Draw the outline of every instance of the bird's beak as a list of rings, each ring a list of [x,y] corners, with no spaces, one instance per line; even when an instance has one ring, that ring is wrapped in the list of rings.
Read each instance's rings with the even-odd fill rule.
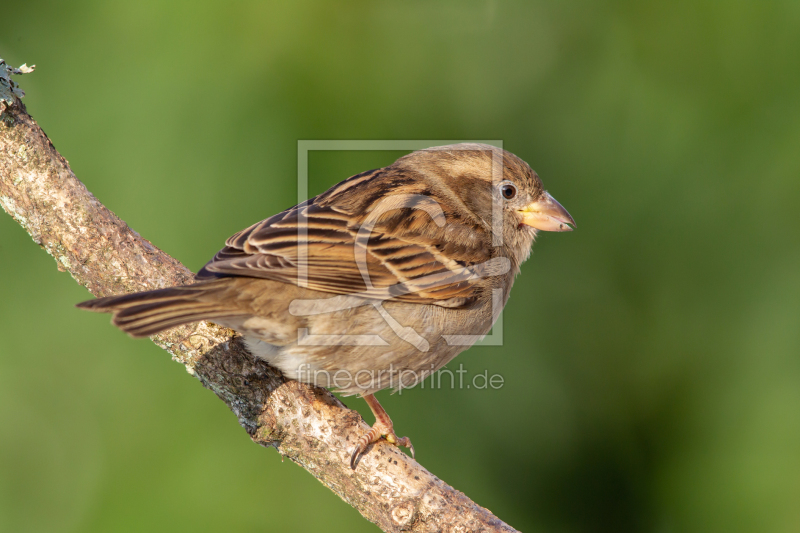
[[[531,203],[521,210],[517,211],[522,215],[522,223],[542,231],[553,231],[557,232],[572,231],[576,223],[564,207],[549,194],[546,191],[543,196],[538,200]]]

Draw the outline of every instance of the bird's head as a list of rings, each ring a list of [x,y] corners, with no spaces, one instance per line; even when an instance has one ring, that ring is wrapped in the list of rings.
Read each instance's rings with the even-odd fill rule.
[[[491,234],[502,235],[502,239],[509,246],[521,252],[523,248],[529,248],[538,231],[572,231],[575,221],[563,206],[545,190],[539,177],[526,162],[509,152],[490,145],[473,143],[464,143],[430,148],[415,152],[398,160],[395,164],[398,168],[408,169],[423,177],[435,198],[454,207],[449,212],[462,213]],[[458,204],[467,209],[458,209]]]

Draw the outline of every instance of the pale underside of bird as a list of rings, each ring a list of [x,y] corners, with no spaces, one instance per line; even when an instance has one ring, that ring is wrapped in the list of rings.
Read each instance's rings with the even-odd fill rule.
[[[384,436],[391,443],[410,447],[410,440],[395,436],[390,418],[373,396],[379,389],[413,387],[489,332],[507,300],[521,263],[527,259],[537,231],[569,231],[575,220],[543,188],[538,177],[525,162],[510,153],[488,145],[459,144],[413,152],[389,166],[353,176],[320,195],[258,223],[232,236],[190,285],[91,300],[77,305],[84,309],[113,313],[113,323],[135,337],[147,336],[190,322],[208,320],[240,332],[249,350],[290,378],[363,396],[377,418],[371,430],[361,438],[352,456],[352,466],[368,445]]]

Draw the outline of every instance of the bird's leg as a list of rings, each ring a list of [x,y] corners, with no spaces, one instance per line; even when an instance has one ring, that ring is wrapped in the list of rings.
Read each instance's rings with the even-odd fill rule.
[[[360,437],[357,445],[351,457],[351,468],[356,469],[356,460],[366,449],[371,444],[379,440],[382,436],[390,443],[399,446],[409,447],[413,459],[414,455],[414,449],[408,437],[398,438],[394,432],[393,428],[393,424],[390,418],[373,394],[362,396],[372,411],[376,420],[371,429]]]

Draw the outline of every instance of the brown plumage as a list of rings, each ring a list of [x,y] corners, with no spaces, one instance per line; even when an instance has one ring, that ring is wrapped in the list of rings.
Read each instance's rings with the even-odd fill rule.
[[[377,418],[373,431],[363,438],[352,459],[383,434],[391,442],[409,446],[407,439],[396,439],[387,416],[371,394],[381,389],[412,386],[444,365],[489,330],[506,301],[521,263],[528,258],[537,230],[568,231],[574,219],[542,188],[541,181],[525,162],[510,153],[486,145],[466,144],[439,147],[411,153],[390,166],[353,176],[320,195],[239,232],[199,272],[193,285],[97,299],[77,305],[84,309],[113,313],[113,323],[133,336],[146,336],[192,321],[209,320],[241,332],[254,355],[262,358],[291,378],[365,396]]]

